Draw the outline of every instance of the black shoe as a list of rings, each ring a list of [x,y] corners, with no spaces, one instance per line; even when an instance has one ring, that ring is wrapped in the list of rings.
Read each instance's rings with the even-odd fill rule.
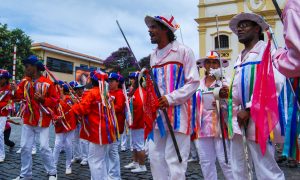
[[[297,161],[293,159],[289,159],[287,165],[289,168],[297,168],[298,166],[298,165]]]
[[[276,162],[278,163],[282,163],[287,160],[287,157],[285,156],[280,156],[276,157]]]

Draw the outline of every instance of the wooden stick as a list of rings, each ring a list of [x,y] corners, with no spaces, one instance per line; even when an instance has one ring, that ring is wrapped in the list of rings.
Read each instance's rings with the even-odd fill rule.
[[[223,146],[225,158],[225,163],[228,164],[228,157],[226,144],[225,137],[224,127],[223,127],[222,114],[221,108],[219,105],[220,109],[221,110],[218,110],[219,117],[219,121],[221,130]],[[223,63],[221,59],[220,52],[218,54],[218,59],[220,63],[221,79],[222,87],[223,85],[223,68],[222,70]],[[216,26],[217,30],[218,44],[219,49],[217,50],[220,50],[220,43],[219,26],[218,17],[216,14]]]

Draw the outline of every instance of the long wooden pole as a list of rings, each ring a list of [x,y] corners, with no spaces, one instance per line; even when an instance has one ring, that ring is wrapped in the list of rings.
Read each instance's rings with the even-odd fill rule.
[[[166,109],[164,109],[162,110],[165,117],[168,128],[173,142],[178,159],[180,163],[182,162],[182,158],[179,150],[177,141],[176,140],[173,128],[171,125],[170,120],[167,113]],[[116,22],[126,42],[128,47],[130,50],[132,54],[135,59],[135,61],[137,64],[140,70],[142,70],[141,69],[133,52],[131,49],[131,48],[123,31],[117,19]],[[153,81],[153,84],[158,97],[159,99],[161,96],[161,95],[157,85],[155,81],[154,80],[153,75],[151,70],[150,69],[150,74]]]
[[[219,105],[220,110],[218,110],[219,116],[219,119],[221,131],[222,137],[223,147],[225,158],[225,163],[228,164],[228,157],[226,143],[224,130],[222,118],[222,113],[221,108]],[[220,50],[220,43],[219,26],[218,17],[216,14],[216,25],[217,31],[218,45],[219,49],[217,50]],[[223,63],[221,59],[220,52],[218,54],[218,59],[220,63],[221,79],[222,87],[223,85],[223,67],[222,69]],[[218,109],[218,105],[217,108]]]

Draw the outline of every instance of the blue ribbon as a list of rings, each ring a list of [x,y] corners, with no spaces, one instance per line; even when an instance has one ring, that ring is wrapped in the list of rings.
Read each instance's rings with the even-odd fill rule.
[[[164,137],[166,134],[165,128],[163,122],[161,115],[159,115],[156,121],[158,126],[161,137]]]

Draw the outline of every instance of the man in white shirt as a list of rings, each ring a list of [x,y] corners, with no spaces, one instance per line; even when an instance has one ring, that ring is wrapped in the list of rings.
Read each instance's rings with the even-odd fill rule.
[[[160,109],[166,109],[169,118],[174,131],[175,135],[182,158],[182,164],[178,161],[173,143],[170,134],[167,129],[165,117],[161,110],[158,111],[156,122],[156,127],[153,134],[153,140],[149,140],[149,151],[151,170],[154,180],[162,179],[161,180],[169,179],[173,180],[178,179],[185,179],[185,174],[187,167],[187,161],[189,156],[190,146],[191,122],[191,114],[192,110],[191,105],[191,98],[196,91],[199,85],[199,75],[197,70],[196,63],[192,50],[177,41],[174,32],[180,27],[175,21],[173,16],[146,16],[145,20],[151,40],[151,44],[157,44],[157,47],[151,55],[150,63],[154,77],[154,79],[162,96],[159,100],[159,105]]]

